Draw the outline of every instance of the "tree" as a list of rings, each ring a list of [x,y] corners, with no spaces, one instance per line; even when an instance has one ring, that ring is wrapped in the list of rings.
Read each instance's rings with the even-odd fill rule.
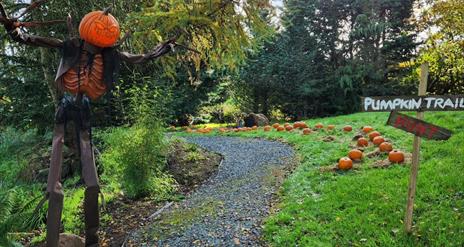
[[[272,41],[263,45],[261,52],[253,57],[243,69],[242,78],[244,87],[248,87],[248,92],[255,106],[260,106],[266,101],[266,107],[258,107],[262,111],[275,106],[292,118],[323,116],[352,112],[358,109],[359,96],[366,95],[400,94],[401,89],[411,89],[400,85],[404,78],[410,73],[410,69],[404,69],[397,66],[400,62],[408,61],[413,57],[416,46],[412,26],[408,20],[412,14],[412,1],[386,0],[378,1],[356,0],[325,1],[319,0],[289,0],[284,2],[285,8],[282,19],[283,30]]]
[[[113,13],[120,23],[122,29],[128,31],[132,28],[133,36],[121,48],[136,53],[149,49],[161,41],[176,37],[178,42],[195,51],[179,48],[178,52],[146,66],[123,66],[121,73],[121,80],[127,83],[133,83],[134,74],[142,75],[144,80],[164,84],[169,83],[191,85],[204,81],[201,72],[209,68],[233,69],[244,60],[247,50],[254,48],[255,39],[266,36],[268,32],[267,27],[258,15],[260,9],[270,7],[268,0],[248,1],[215,0],[207,1],[182,1],[176,0],[154,1],[90,1],[50,1],[42,4],[39,11],[34,11],[31,18],[25,19],[35,21],[63,19],[70,13],[77,20],[92,10],[99,9],[115,4]],[[12,117],[25,110],[21,104],[36,105],[45,105],[53,113],[52,107],[59,98],[53,79],[59,56],[58,52],[44,49],[31,49],[10,42],[8,37],[2,36],[0,48],[5,64],[9,64],[8,69],[0,68],[0,77],[9,83],[2,84],[1,93],[0,110]],[[28,32],[44,36],[52,36],[63,39],[69,34],[64,24],[52,26],[28,29]],[[124,90],[112,95],[115,103],[100,109],[97,101],[97,112],[128,112],[124,108],[124,97],[130,94]],[[3,123],[15,123],[21,126],[35,125],[44,126],[51,126],[52,117],[43,117],[31,120],[2,118]],[[21,81],[47,97],[39,99],[28,98],[18,90],[16,81]],[[116,113],[116,121],[107,119],[100,121],[119,125],[125,118]],[[14,73],[13,68],[28,68],[35,72],[27,73]],[[30,115],[38,115],[49,111],[37,111],[33,108],[28,108]],[[8,10],[13,11],[19,5],[13,5],[13,1],[7,1]],[[142,84],[135,83],[123,88],[129,90]],[[187,76],[175,79],[181,69]],[[77,30],[76,20],[73,27]],[[200,86],[192,86],[193,90]],[[33,75],[33,81],[28,75]],[[249,34],[252,29],[254,35]],[[0,33],[4,32],[2,27]],[[173,97],[179,99],[183,97]]]
[[[428,85],[428,92],[439,94],[459,94],[464,92],[464,56],[464,6],[462,1],[458,0],[441,0],[435,2],[428,8],[423,13],[418,22],[418,31],[426,33],[428,37],[420,51],[419,57],[413,67],[416,67],[424,62],[430,63],[430,73]],[[416,72],[413,76],[417,76]]]

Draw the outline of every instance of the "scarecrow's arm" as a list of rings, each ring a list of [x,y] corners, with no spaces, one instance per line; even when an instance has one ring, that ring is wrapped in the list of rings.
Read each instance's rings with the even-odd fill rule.
[[[14,23],[10,25],[4,25],[8,33],[13,40],[19,43],[25,44],[27,45],[43,47],[50,48],[61,48],[63,45],[63,41],[55,38],[51,38],[32,35],[27,34],[22,32],[19,27],[15,27]]]
[[[170,52],[176,44],[174,39],[172,39],[167,41],[156,46],[151,52],[144,54],[131,54],[127,52],[119,52],[121,59],[126,62],[136,64],[143,63],[148,61],[152,59],[155,59],[164,55]]]

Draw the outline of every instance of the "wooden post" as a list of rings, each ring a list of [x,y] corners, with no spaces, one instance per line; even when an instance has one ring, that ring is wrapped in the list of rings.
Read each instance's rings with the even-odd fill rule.
[[[420,160],[420,152],[421,138],[415,135],[413,145],[413,155],[411,169],[409,184],[408,193],[408,198],[406,211],[405,222],[404,220],[405,225],[405,229],[407,233],[412,233],[412,222],[414,202],[416,190],[417,178]],[[429,72],[429,67],[428,63],[421,64],[421,70],[419,90],[419,96],[422,96],[426,94],[427,84],[427,80]],[[417,112],[417,118],[423,121],[424,116],[424,112]]]

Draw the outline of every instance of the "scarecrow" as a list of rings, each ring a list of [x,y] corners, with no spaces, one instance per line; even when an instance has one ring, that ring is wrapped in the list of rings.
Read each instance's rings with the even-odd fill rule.
[[[79,26],[79,38],[73,37],[63,41],[55,38],[43,37],[27,34],[22,27],[32,27],[47,24],[55,24],[52,22],[21,22],[17,20],[45,0],[41,0],[32,3],[20,17],[16,18],[9,17],[0,2],[0,21],[6,29],[9,35],[14,41],[27,45],[60,49],[62,56],[55,80],[57,87],[65,93],[58,106],[56,111],[52,145],[51,160],[47,184],[48,211],[47,218],[47,232],[46,236],[47,246],[58,246],[64,197],[62,186],[60,182],[63,156],[62,155],[66,122],[73,121],[77,129],[82,175],[86,187],[84,197],[85,246],[98,246],[99,239],[97,233],[99,226],[99,216],[98,197],[100,190],[91,141],[90,108],[90,100],[96,100],[110,90],[117,79],[120,61],[137,64],[157,58],[171,51],[177,45],[173,39],[160,44],[147,54],[136,55],[125,52],[118,51],[120,32],[118,21],[110,14],[110,8],[100,11],[94,11],[84,16]],[[71,19],[68,15],[68,28],[72,34],[72,24]]]

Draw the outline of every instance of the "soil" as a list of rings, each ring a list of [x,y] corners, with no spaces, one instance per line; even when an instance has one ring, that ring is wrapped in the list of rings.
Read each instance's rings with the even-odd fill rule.
[[[99,235],[101,239],[100,243],[102,247],[109,246],[121,246],[127,238],[127,234],[148,224],[152,215],[168,203],[166,202],[157,202],[150,199],[131,200],[122,196],[107,204],[101,215],[101,225]],[[175,140],[170,148],[168,155],[168,170],[174,177],[179,184],[179,194],[177,197],[182,198],[194,191],[197,186],[217,172],[218,167],[221,162],[222,158],[219,154],[208,151],[195,145],[180,141]],[[22,244],[29,247],[33,236],[41,235],[39,230],[22,240]],[[45,246],[44,242],[34,246]],[[80,236],[85,237],[82,231]]]

